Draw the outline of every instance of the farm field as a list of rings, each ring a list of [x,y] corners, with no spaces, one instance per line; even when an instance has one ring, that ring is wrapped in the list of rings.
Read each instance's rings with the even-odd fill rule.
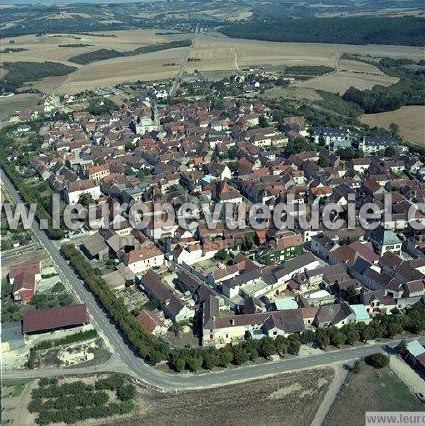
[[[220,393],[215,389],[202,390],[172,394],[166,394],[150,391],[141,392],[137,418],[126,419],[125,423],[117,422],[121,425],[150,424],[162,425],[177,424],[191,424],[210,425],[210,423],[239,425],[246,424],[281,425],[284,418],[284,425],[310,425],[320,405],[334,374],[332,369],[324,368],[320,370],[312,370],[296,373],[290,373],[273,378],[229,386],[220,388]]]
[[[337,59],[343,52],[374,56],[403,57],[421,60],[424,49],[417,47],[383,46],[361,46],[303,43],[282,43],[228,38],[213,32],[206,34],[158,33],[153,30],[130,30],[101,33],[109,36],[97,36],[81,34],[67,34],[56,36],[42,36],[28,35],[13,38],[15,48],[25,48],[25,51],[3,54],[2,58],[4,62],[24,61],[52,61],[77,66],[68,60],[73,56],[101,49],[114,49],[119,51],[132,50],[140,46],[192,38],[193,44],[189,55],[200,60],[187,63],[186,72],[190,74],[197,70],[210,74],[227,72],[231,73],[252,66],[277,67],[281,66],[318,65],[334,67]],[[187,48],[179,48],[127,57],[121,57],[84,65],[77,65],[78,70],[65,77],[49,77],[43,81],[33,83],[33,87],[49,92],[66,93],[74,93],[91,87],[116,84],[124,81],[169,79],[174,78],[187,52]],[[304,86],[337,92],[342,91],[352,85],[361,88],[368,88],[376,84],[391,85],[396,79],[382,75],[374,75],[377,69],[373,66],[355,61],[341,61],[341,68],[352,70],[317,78],[310,81],[312,86]],[[85,47],[58,47],[65,44],[90,44]]]
[[[384,74],[379,75],[349,71],[338,71],[321,76],[305,81],[298,83],[301,87],[313,88],[311,89],[322,90],[342,95],[348,88],[352,86],[360,90],[371,89],[374,85],[379,85],[387,87],[399,82],[399,78],[388,76]]]
[[[360,117],[360,120],[364,123],[370,126],[376,126],[388,129],[391,123],[397,123],[400,127],[400,134],[405,142],[422,145],[425,146],[425,106],[404,106],[397,110],[375,114],[365,114]]]
[[[363,365],[361,372],[353,375],[347,387],[343,388],[341,392],[335,400],[335,404],[328,415],[325,424],[331,426],[343,424],[349,426],[357,426],[364,425],[366,411],[423,411],[424,407],[420,402],[407,388],[392,371],[387,368],[380,370],[376,370],[369,366]]]

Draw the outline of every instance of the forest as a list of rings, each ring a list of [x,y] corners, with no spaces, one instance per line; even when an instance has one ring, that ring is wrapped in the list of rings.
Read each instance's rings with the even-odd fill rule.
[[[222,33],[230,37],[253,39],[268,41],[283,42],[318,43],[360,44],[358,45],[373,44],[402,45],[421,46],[425,44],[425,19],[405,16],[400,18],[378,17],[315,18],[311,17],[292,19],[279,18],[262,21],[255,21],[243,23],[236,23],[225,26],[220,29]]]

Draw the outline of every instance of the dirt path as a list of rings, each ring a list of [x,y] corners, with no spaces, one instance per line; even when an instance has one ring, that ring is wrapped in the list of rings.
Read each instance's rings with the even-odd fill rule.
[[[334,370],[334,378],[313,420],[310,426],[319,426],[323,424],[327,414],[333,403],[333,402],[346,378],[348,371],[341,366],[343,365],[335,365],[332,367]]]

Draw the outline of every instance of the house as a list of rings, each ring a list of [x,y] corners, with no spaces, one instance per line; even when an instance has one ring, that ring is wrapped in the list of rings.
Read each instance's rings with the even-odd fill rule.
[[[155,303],[162,309],[166,317],[176,322],[185,321],[193,318],[195,312],[193,308],[189,306],[173,292],[166,282],[156,273],[150,269],[146,272],[141,281],[141,287],[153,301]]]
[[[75,204],[79,202],[79,199],[82,194],[90,194],[93,200],[97,200],[101,197],[101,193],[100,186],[91,179],[85,180],[79,180],[72,182],[68,183],[64,191],[64,199],[66,203],[71,204]]]
[[[331,257],[331,252],[339,247],[338,243],[327,236],[322,234],[318,234],[311,238],[311,243],[310,248],[313,253],[320,258],[328,261]]]
[[[386,229],[381,225],[370,233],[370,240],[373,244],[378,254],[382,255],[388,251],[400,254],[402,245],[402,242],[393,231],[389,229]]]
[[[266,243],[266,245],[257,252],[256,256],[259,261],[264,264],[280,263],[280,262],[291,259],[303,253],[303,239],[301,235],[291,231],[288,231],[277,239],[277,241]]]
[[[272,275],[277,284],[282,283],[286,283],[296,274],[317,268],[320,263],[316,257],[310,253],[304,253],[286,262],[285,263],[283,268],[280,268],[272,272]]]
[[[87,178],[96,182],[98,182],[105,177],[109,176],[110,175],[110,171],[109,164],[104,163],[106,164],[95,165],[87,168]]]
[[[314,320],[314,325],[317,327],[324,327],[335,326],[339,328],[346,324],[355,323],[355,314],[347,302],[343,302],[338,304],[326,305],[320,306],[317,312],[316,316]]]
[[[324,146],[330,150],[334,151],[352,146],[353,137],[348,129],[338,128],[330,128],[322,127],[314,129],[311,134],[315,143]]]
[[[80,248],[89,259],[95,259],[101,261],[108,258],[110,249],[106,243],[105,240],[99,232],[98,232],[85,238],[81,244]]]
[[[85,304],[78,304],[76,305],[64,306],[28,311],[24,314],[23,321],[23,333],[26,335],[44,333],[78,327],[86,324],[89,322],[89,318]]]
[[[373,291],[363,290],[360,294],[360,300],[369,315],[372,317],[383,314],[390,314],[393,309],[397,307],[397,302],[392,296],[388,295],[385,290],[377,290]]]
[[[228,344],[237,343],[249,336],[256,336],[260,337],[267,336],[274,338],[280,335],[288,336],[288,335],[301,332],[305,330],[303,309],[290,309],[282,311],[265,312],[237,315],[219,315],[219,299],[215,297],[210,297],[204,303],[202,309],[202,345],[220,347]]]
[[[14,302],[20,304],[26,304],[31,302],[36,290],[36,286],[41,280],[41,262],[27,262],[11,267],[9,270],[8,276],[9,282],[13,287],[12,293]]]
[[[146,330],[150,333],[158,336],[162,334],[166,329],[163,323],[156,314],[150,311],[145,310],[141,310],[136,317],[139,322],[145,330]]]
[[[418,340],[414,340],[407,343],[405,349],[404,353],[406,361],[416,369],[422,374],[425,374],[425,348]]]
[[[221,286],[223,294],[230,298],[237,296],[239,292],[243,287],[253,283],[259,282],[261,279],[261,273],[259,269],[253,269],[255,270],[246,271],[234,277],[222,282]]]
[[[361,322],[367,324],[371,321],[371,318],[364,304],[350,304],[350,309],[354,312],[355,318],[355,322],[357,323]]]
[[[399,144],[396,139],[391,137],[373,136],[364,136],[358,141],[357,145],[358,149],[363,151],[367,155],[375,154],[385,150],[385,149],[390,147],[394,148],[398,148]]]
[[[165,257],[163,252],[153,244],[151,244],[146,246],[132,250],[129,252],[124,254],[123,258],[124,263],[133,273],[138,274],[152,268],[159,267],[163,265],[165,260]]]

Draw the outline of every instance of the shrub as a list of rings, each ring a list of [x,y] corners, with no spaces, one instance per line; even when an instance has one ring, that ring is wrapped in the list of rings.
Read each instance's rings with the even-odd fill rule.
[[[389,357],[383,354],[379,353],[375,353],[370,355],[365,358],[365,362],[369,365],[375,368],[380,369],[386,367],[389,363],[390,362]]]

